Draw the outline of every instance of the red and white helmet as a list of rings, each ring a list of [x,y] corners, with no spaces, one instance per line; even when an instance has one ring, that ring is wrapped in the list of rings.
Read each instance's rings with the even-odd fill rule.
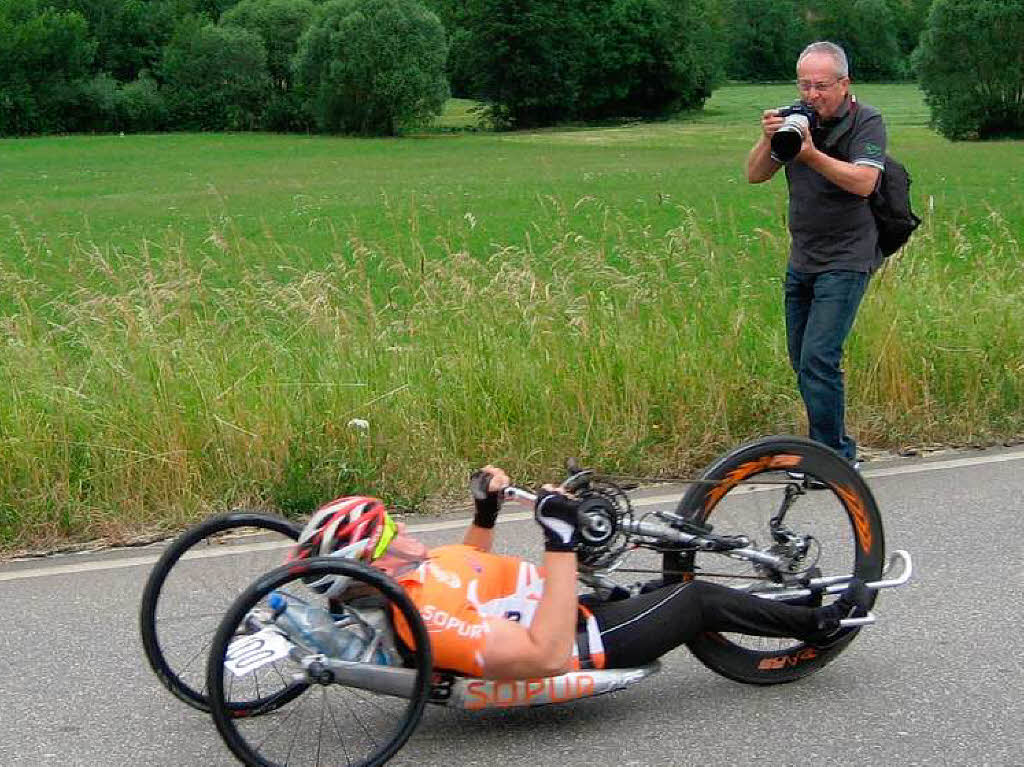
[[[292,561],[321,556],[343,557],[369,563],[383,555],[396,533],[396,526],[387,513],[382,502],[376,498],[361,496],[346,496],[334,500],[319,508],[312,516],[301,533],[286,561]],[[338,596],[347,585],[349,578],[340,576],[325,576],[307,585],[330,597]]]

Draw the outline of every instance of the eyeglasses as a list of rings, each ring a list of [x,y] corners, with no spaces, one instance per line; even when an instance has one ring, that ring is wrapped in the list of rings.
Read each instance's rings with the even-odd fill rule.
[[[798,80],[795,83],[798,89],[802,92],[806,93],[814,90],[818,92],[824,92],[835,86],[842,78],[838,78],[830,82],[813,82]]]

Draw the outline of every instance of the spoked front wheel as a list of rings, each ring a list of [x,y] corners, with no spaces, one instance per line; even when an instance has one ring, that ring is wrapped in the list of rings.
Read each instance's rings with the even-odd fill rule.
[[[257,579],[232,605],[215,633],[207,664],[207,680],[213,717],[223,740],[236,757],[250,767],[376,767],[385,763],[402,747],[420,721],[430,692],[431,658],[428,633],[416,607],[398,584],[376,569],[341,558],[316,558],[286,564]],[[317,635],[314,642],[288,626],[288,612],[281,613],[281,605],[298,606],[299,610],[326,611],[335,619],[334,629]],[[251,708],[245,716],[238,715],[239,704],[253,699],[255,690],[278,689],[290,683],[302,693],[270,712]],[[317,589],[333,578],[348,578],[343,598],[329,600]],[[412,648],[397,642],[391,629],[396,613],[407,628]],[[282,659],[261,666],[261,654],[272,653],[280,635],[287,638]],[[351,638],[345,633],[357,625],[360,641],[352,651]],[[329,663],[348,660],[335,669]]]
[[[280,563],[288,546],[297,539],[302,529],[283,517],[256,511],[235,511],[211,517],[185,531],[169,545],[151,571],[144,590],[140,611],[140,632],[146,657],[161,683],[178,698],[194,708],[209,712],[205,683],[205,662],[214,633],[225,612],[242,591],[258,576]],[[268,701],[261,698],[251,702],[262,707]]]
[[[751,539],[750,546],[784,559],[787,565],[783,572],[717,553],[666,552],[663,563],[667,580],[703,579],[752,593],[777,589],[783,582],[815,577],[857,576],[867,582],[877,580],[883,571],[885,546],[881,519],[874,497],[859,473],[837,453],[815,442],[797,437],[772,437],[744,445],[712,464],[682,498],[676,513],[694,522],[712,526],[714,535],[744,535]],[[706,632],[687,644],[694,655],[711,670],[737,681],[754,684],[774,684],[793,681],[816,671],[835,658],[857,634],[856,628],[844,634],[841,640],[824,649],[793,639],[755,637],[730,633]]]

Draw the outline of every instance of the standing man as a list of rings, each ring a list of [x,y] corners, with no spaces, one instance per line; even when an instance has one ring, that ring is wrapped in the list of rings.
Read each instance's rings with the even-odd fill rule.
[[[845,392],[841,363],[843,347],[871,274],[882,262],[875,222],[867,198],[875,190],[885,163],[886,133],[880,112],[851,96],[848,63],[842,47],[829,42],[815,42],[803,50],[796,64],[797,84],[803,104],[815,112],[811,127],[803,129],[803,142],[795,158],[784,166],[789,192],[788,224],[792,241],[784,289],[788,353],[807,412],[810,437],[832,448],[856,464],[856,443],[845,430]],[[762,134],[747,157],[747,174],[750,184],[768,181],[784,164],[772,156],[771,140],[785,120],[774,110],[767,110],[761,117]]]

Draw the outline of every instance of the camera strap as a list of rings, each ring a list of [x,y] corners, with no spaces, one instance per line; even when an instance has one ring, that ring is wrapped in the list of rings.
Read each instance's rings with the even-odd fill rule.
[[[839,152],[839,143],[850,134],[856,122],[859,106],[855,95],[850,94],[850,105],[846,113],[835,126],[833,126],[823,142],[823,149],[830,154],[834,152],[839,155],[847,155],[837,158],[848,160],[849,152]]]

